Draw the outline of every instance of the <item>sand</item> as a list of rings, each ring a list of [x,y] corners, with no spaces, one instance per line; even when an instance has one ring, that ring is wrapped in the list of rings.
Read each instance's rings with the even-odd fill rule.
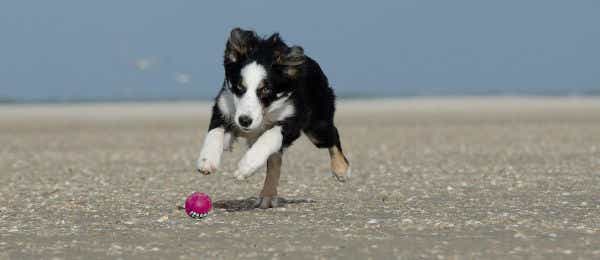
[[[205,177],[195,171],[195,161],[208,121],[210,104],[200,102],[45,105],[0,105],[0,259],[56,258],[77,259],[111,258],[220,259],[248,258],[271,259],[558,259],[600,259],[600,99],[587,98],[431,98],[343,101],[338,104],[337,122],[343,145],[353,169],[353,177],[349,183],[338,183],[329,175],[328,151],[315,149],[305,137],[301,137],[284,155],[280,194],[288,203],[280,208],[261,210],[249,208],[264,179],[264,169],[245,182],[235,181],[231,174],[246,147],[239,141],[231,153],[225,153],[221,171]],[[195,190],[210,194],[217,206],[204,220],[190,219],[181,208],[186,196]]]

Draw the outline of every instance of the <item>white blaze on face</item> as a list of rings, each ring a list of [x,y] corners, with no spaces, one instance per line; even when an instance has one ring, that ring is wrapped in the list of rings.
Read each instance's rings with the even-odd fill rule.
[[[249,117],[252,119],[252,123],[246,128],[250,130],[258,128],[262,123],[263,118],[262,111],[263,110],[262,105],[257,95],[257,91],[262,81],[267,77],[267,73],[264,67],[254,62],[242,67],[241,74],[241,79],[247,91],[240,97],[233,98],[236,104],[235,121],[239,127],[239,117],[244,115]]]

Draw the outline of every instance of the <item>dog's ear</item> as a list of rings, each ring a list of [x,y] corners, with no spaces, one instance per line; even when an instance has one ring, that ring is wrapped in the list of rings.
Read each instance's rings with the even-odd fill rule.
[[[282,56],[280,64],[288,66],[296,66],[300,65],[304,63],[306,59],[303,48],[299,46],[291,46],[293,47],[289,48],[286,54]]]
[[[258,41],[258,37],[254,31],[248,30],[244,30],[239,28],[235,28],[230,31],[230,36],[227,42],[226,47],[225,53],[224,57],[226,62],[236,62],[240,60],[250,52],[256,45]]]
[[[272,45],[270,46],[277,50],[287,48],[287,46],[283,41],[280,36],[279,33],[274,33],[265,41]]]
[[[283,71],[288,77],[294,78],[298,74],[300,69],[300,65],[304,64],[306,61],[306,56],[304,55],[304,51],[302,47],[298,46],[291,46],[293,47],[286,48],[280,52],[276,52],[276,56],[275,58],[277,65],[283,66]]]

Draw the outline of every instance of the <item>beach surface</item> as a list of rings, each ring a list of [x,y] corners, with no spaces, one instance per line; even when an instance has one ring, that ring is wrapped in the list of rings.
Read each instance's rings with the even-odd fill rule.
[[[231,174],[246,148],[242,140],[235,144],[233,152],[225,152],[221,169],[213,175],[203,176],[195,171],[195,162],[207,127],[211,104],[200,102],[163,103],[33,104],[0,106],[0,259],[156,259],[567,259],[600,259],[600,99],[591,98],[459,97],[339,101],[336,119],[344,150],[352,166],[352,179],[347,183],[339,183],[330,175],[328,151],[316,149],[304,136],[285,152],[279,192],[285,203],[283,207],[265,210],[250,208],[264,181],[264,169],[244,182],[235,181]],[[181,208],[187,195],[195,191],[209,193],[216,207],[207,218],[200,220],[189,218]]]

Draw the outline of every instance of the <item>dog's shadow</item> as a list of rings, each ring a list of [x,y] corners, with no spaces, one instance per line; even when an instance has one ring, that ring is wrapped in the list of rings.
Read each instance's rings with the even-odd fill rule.
[[[225,200],[220,200],[213,202],[213,206],[216,208],[224,209],[229,212],[245,211],[258,209],[256,205],[259,198],[255,197],[250,197],[245,199]],[[288,204],[314,203],[316,202],[311,199],[287,199],[279,196],[278,201],[281,208]]]

